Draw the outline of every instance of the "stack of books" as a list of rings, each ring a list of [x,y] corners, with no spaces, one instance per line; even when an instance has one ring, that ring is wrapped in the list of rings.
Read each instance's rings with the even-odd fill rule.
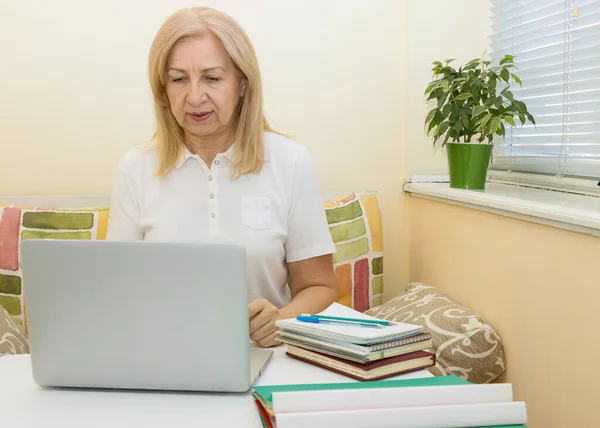
[[[417,379],[321,384],[254,386],[253,394],[264,428],[329,428],[333,427],[356,428],[370,427],[423,428],[511,428],[524,427],[527,422],[527,410],[524,402],[513,401],[512,384],[495,384],[475,385],[454,376],[443,376]]]
[[[279,341],[288,345],[287,356],[331,370],[362,381],[379,380],[404,373],[423,369],[435,365],[435,353],[424,351],[432,347],[431,336],[423,331],[423,327],[415,324],[397,323],[376,319],[342,305],[335,303],[320,314],[301,316],[291,319],[280,320],[276,324],[279,328]]]

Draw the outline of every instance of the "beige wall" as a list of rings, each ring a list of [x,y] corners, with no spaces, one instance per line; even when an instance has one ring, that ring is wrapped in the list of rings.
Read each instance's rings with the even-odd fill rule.
[[[600,426],[597,389],[600,379],[596,368],[600,351],[596,330],[600,322],[600,262],[600,239],[594,237],[442,203],[409,197],[410,237],[410,280],[426,282],[442,289],[464,305],[475,310],[497,329],[504,340],[508,363],[506,375],[503,380],[514,384],[516,399],[526,401],[532,428],[561,428],[570,427],[593,428]]]
[[[152,113],[146,75],[146,57],[153,36],[164,19],[177,9],[197,2],[178,0],[102,0],[25,0],[18,2],[4,2],[0,16],[0,50],[3,56],[0,83],[0,195],[63,194],[103,194],[109,192],[116,162],[126,149],[150,137],[153,130]],[[402,261],[406,240],[402,236],[401,184],[404,176],[404,120],[406,4],[396,0],[369,2],[358,0],[254,0],[210,0],[202,3],[227,11],[242,24],[255,44],[263,74],[267,115],[277,128],[309,147],[317,166],[323,189],[327,191],[380,190],[385,212],[386,280],[388,284],[404,284],[407,273]]]
[[[447,160],[441,150],[433,148],[431,141],[425,134],[424,121],[427,110],[423,93],[428,82],[432,80],[431,70],[433,61],[455,58],[457,65],[482,55],[487,46],[489,2],[484,0],[408,0],[408,5],[406,74],[407,74],[406,124],[407,142],[406,154],[408,175],[426,172],[447,172]]]

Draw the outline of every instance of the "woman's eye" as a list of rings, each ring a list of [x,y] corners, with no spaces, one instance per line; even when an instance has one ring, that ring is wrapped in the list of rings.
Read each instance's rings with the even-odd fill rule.
[[[177,83],[183,82],[185,78],[183,77],[178,77],[180,78],[176,78],[172,79],[172,82]]]
[[[221,79],[217,77],[207,77],[207,80],[212,83],[214,83],[220,81]]]

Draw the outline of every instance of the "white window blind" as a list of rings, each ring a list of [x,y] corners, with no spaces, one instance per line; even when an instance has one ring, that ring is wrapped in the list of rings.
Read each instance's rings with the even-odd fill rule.
[[[505,140],[499,137],[494,140],[492,168],[515,171],[539,173],[599,179],[600,175],[600,0],[491,0],[491,56],[496,62],[506,54],[513,54],[518,68],[515,72],[523,82],[522,89],[515,83],[513,92],[516,98],[526,103],[537,124],[514,127],[507,129]]]

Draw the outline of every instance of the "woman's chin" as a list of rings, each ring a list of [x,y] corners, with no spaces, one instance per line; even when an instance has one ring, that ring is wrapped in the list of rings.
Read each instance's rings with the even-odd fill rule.
[[[214,135],[218,133],[218,127],[214,125],[210,125],[206,124],[207,125],[202,125],[188,126],[184,128],[186,133],[189,135],[200,138],[207,137]]]

